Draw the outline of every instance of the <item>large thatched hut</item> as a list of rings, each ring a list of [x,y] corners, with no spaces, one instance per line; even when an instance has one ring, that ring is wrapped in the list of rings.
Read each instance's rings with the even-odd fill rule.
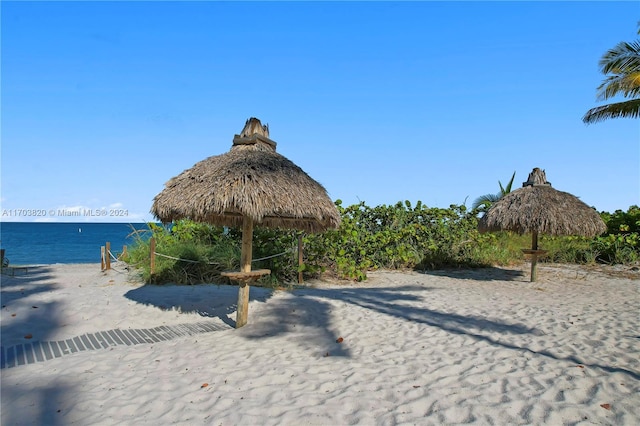
[[[268,127],[255,118],[250,117],[240,135],[235,135],[230,151],[201,161],[167,182],[163,191],[154,198],[151,211],[157,218],[166,223],[185,218],[217,225],[235,227],[242,226],[243,218],[249,217],[255,224],[267,227],[277,227],[316,232],[339,226],[340,218],[336,208],[323,186],[311,178],[299,167],[276,151],[276,142],[270,139]]]
[[[479,232],[507,230],[521,234],[532,233],[532,247],[522,251],[532,256],[531,282],[536,280],[535,268],[537,259],[544,251],[538,249],[538,234],[544,234],[556,236],[571,235],[596,236],[606,231],[606,226],[596,211],[588,206],[574,195],[554,189],[546,179],[545,171],[535,167],[522,187],[509,193],[493,204],[479,221]]]
[[[311,178],[299,167],[276,151],[276,142],[269,138],[269,129],[256,118],[250,118],[239,135],[235,135],[232,146],[229,152],[202,160],[167,182],[164,190],[154,198],[151,212],[165,224],[183,218],[223,226],[242,227],[243,234],[241,268],[240,272],[230,272],[225,275],[240,283],[237,328],[245,324],[248,300],[249,281],[270,272],[266,270],[251,271],[252,234],[254,225],[302,230],[308,232],[318,232],[338,227],[340,223],[339,213],[322,185]]]

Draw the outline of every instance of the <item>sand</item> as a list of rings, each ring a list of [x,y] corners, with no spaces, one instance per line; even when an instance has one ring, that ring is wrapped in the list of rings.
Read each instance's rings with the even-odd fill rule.
[[[137,425],[141,424],[270,425],[296,425],[495,424],[563,424],[640,425],[640,275],[629,267],[624,272],[575,266],[539,265],[538,282],[530,283],[527,263],[516,267],[427,272],[372,272],[364,283],[308,282],[307,287],[286,291],[252,287],[248,326],[234,329],[237,287],[219,285],[181,286],[145,286],[119,264],[107,273],[92,265],[43,265],[12,277],[2,275],[2,320],[1,425]]]

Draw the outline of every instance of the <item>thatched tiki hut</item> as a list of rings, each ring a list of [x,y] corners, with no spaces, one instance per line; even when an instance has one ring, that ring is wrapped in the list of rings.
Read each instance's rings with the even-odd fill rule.
[[[267,270],[251,271],[253,225],[275,227],[314,232],[319,232],[340,226],[340,215],[323,186],[311,178],[299,167],[276,151],[276,142],[270,139],[268,126],[262,125],[258,119],[250,117],[240,135],[235,135],[230,152],[207,158],[167,182],[163,191],[154,198],[151,212],[164,223],[185,218],[221,226],[242,227],[242,250],[240,271],[223,273],[239,285],[239,291],[236,327],[241,327],[246,323],[248,314],[249,282],[271,272]]]
[[[547,252],[538,248],[538,234],[546,234],[555,236],[568,235],[596,236],[606,231],[606,226],[596,211],[571,194],[554,189],[546,179],[545,171],[535,167],[522,187],[506,195],[492,205],[486,213],[479,221],[479,232],[507,230],[521,234],[532,233],[532,249],[523,249],[524,254],[531,254],[531,281],[536,281],[536,268],[537,258]]]

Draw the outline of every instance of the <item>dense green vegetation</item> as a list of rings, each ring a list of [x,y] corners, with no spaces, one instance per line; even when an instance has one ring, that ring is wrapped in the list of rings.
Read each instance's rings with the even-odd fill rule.
[[[297,249],[299,231],[255,227],[253,242],[254,268],[268,268],[272,270],[271,276],[264,278],[262,284],[276,285],[296,281],[300,269],[306,278],[327,274],[340,278],[359,281],[366,279],[366,272],[377,269],[428,269],[490,266],[515,264],[523,260],[522,248],[531,247],[531,237],[507,232],[480,234],[477,230],[478,210],[468,210],[464,205],[451,205],[449,209],[427,207],[418,201],[415,206],[408,202],[370,207],[363,202],[345,208],[339,200],[335,203],[342,218],[341,228],[320,234],[303,235],[304,264],[299,267]],[[219,272],[239,269],[241,238],[240,231],[182,220],[167,228],[152,223],[130,251],[126,261],[138,267],[146,281],[154,283],[176,283],[225,282]],[[595,238],[540,236],[539,245],[549,253],[542,261],[566,263],[612,263],[632,264],[640,260],[640,207],[632,206],[626,212],[600,213],[608,228],[607,233]],[[152,234],[155,238],[157,255],[154,275],[149,270],[149,238]]]

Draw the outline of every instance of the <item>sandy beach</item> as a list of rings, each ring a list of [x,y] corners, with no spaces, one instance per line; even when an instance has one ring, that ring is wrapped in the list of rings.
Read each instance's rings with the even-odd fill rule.
[[[311,281],[305,287],[286,291],[252,287],[248,326],[234,329],[237,287],[221,285],[173,286],[145,286],[118,263],[113,271],[101,272],[99,265],[46,265],[2,277],[1,425],[171,425],[330,425],[463,424],[640,425],[640,274],[631,268],[594,268],[539,264],[538,282],[530,283],[527,263],[512,268],[416,272],[375,271],[362,283]]]

